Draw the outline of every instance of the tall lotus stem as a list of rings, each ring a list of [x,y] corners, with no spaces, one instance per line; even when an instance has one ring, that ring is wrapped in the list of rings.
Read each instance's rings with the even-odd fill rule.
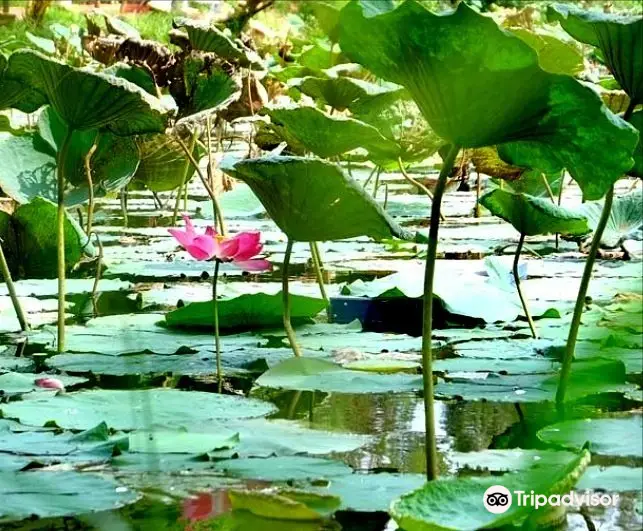
[[[22,331],[26,331],[29,330],[29,325],[24,312],[18,298],[8,265],[2,247],[2,241],[0,238],[0,271],[5,282],[19,323]]]
[[[188,173],[191,166],[191,163],[189,159],[186,159],[183,172],[183,177],[178,189],[177,192],[172,219],[172,225],[175,226],[178,216],[179,205],[184,187],[187,188]],[[194,150],[197,134],[196,132],[192,134],[189,148],[191,153]]]
[[[533,338],[537,339],[538,337],[534,323],[528,307],[527,302],[523,294],[521,286],[519,272],[518,268],[520,256],[524,244],[525,234],[521,233],[519,242],[516,249],[514,259],[512,271],[518,295],[519,295],[520,301],[529,325]]]
[[[480,218],[481,216],[481,206],[479,202],[481,193],[481,176],[479,171],[477,171],[476,188],[476,204],[474,210],[474,217],[476,218]]]
[[[401,157],[398,157],[398,160],[397,160],[400,171],[405,179],[419,190],[423,192],[433,203],[434,199],[434,194],[423,184],[412,177],[408,173],[404,167]],[[445,216],[440,212],[440,220],[445,221]],[[453,165],[452,163],[451,167],[452,169]]]
[[[594,264],[604,230],[610,217],[614,195],[614,186],[612,185],[606,195],[600,219],[593,236],[592,242],[586,262],[576,301],[561,369],[560,377],[556,395],[556,405],[561,414],[564,410],[564,401],[576,345],[588,288]],[[636,105],[636,101],[632,100],[623,116],[624,120],[629,121]]]
[[[220,345],[219,322],[217,291],[217,285],[220,262],[218,259],[215,259],[215,266],[212,284],[213,310],[214,318],[215,347],[218,388],[218,392],[222,394],[223,384],[223,377],[221,365],[221,350]]]
[[[84,158],[84,165],[88,187],[88,204],[86,233],[89,237],[92,231],[94,204],[94,193],[91,164],[91,160],[97,148],[100,136],[100,132],[98,132],[94,142]]]
[[[558,206],[561,206],[563,193],[564,189],[564,172],[561,176],[559,186],[558,198],[557,202]],[[559,235],[560,234],[556,233],[555,238],[555,247],[558,252],[559,249]]]
[[[310,248],[313,265],[315,271],[317,283],[318,283],[321,295],[326,305],[326,310],[328,321],[332,322],[332,316],[329,299],[325,287],[322,269],[322,264],[320,252],[317,243],[313,241],[314,242],[310,242]]]
[[[65,254],[65,221],[66,215],[64,203],[64,191],[65,185],[64,170],[73,132],[73,128],[69,127],[68,128],[57,156],[57,257],[58,279],[58,301],[57,330],[58,334],[57,341],[57,352],[60,353],[64,351],[65,343],[65,295],[66,291],[65,284],[66,267]]]
[[[428,248],[426,259],[424,286],[423,311],[422,361],[423,371],[423,386],[425,417],[425,435],[426,467],[427,480],[435,480],[438,476],[438,462],[436,438],[434,407],[432,363],[432,331],[433,285],[438,239],[438,232],[440,220],[440,208],[448,177],[451,172],[460,147],[453,145],[444,161],[433,196],[430,221]]]
[[[297,357],[301,357],[301,351],[297,341],[291,321],[291,311],[289,293],[288,274],[290,259],[294,241],[288,238],[284,259],[282,273],[282,293],[283,315],[283,321],[288,340],[295,356]]]

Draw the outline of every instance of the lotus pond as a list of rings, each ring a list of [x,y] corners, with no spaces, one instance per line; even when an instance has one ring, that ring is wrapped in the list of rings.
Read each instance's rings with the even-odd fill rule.
[[[78,25],[30,26],[27,33],[0,43],[0,529],[392,531],[503,529],[635,530],[643,526],[643,148],[643,17],[628,1],[613,14],[579,5],[371,0],[290,2],[260,1],[219,3],[175,14],[166,42],[152,41],[132,18],[86,9]]]

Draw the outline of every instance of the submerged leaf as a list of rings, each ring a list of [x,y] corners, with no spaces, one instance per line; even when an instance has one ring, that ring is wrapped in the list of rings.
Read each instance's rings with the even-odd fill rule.
[[[405,238],[407,233],[351,178],[345,175],[337,165],[319,159],[295,157],[270,156],[261,158],[236,161],[223,161],[220,166],[221,170],[247,183],[263,204],[271,217],[283,232],[295,241],[319,241],[343,239],[364,235],[378,239],[393,236]]]
[[[528,236],[553,233],[577,235],[583,235],[589,231],[586,218],[581,214],[559,206],[548,199],[496,189],[480,198],[480,203],[493,214],[511,223],[517,231]]]
[[[479,147],[500,144],[501,156],[514,165],[529,167],[552,173],[566,167],[581,187],[586,199],[599,199],[632,164],[631,154],[637,138],[631,126],[608,111],[595,93],[568,76],[550,74],[540,69],[536,52],[519,39],[502,30],[490,19],[476,13],[463,2],[453,14],[436,16],[413,0],[409,0],[391,12],[367,17],[359,2],[353,2],[342,10],[340,43],[344,52],[370,69],[377,75],[406,87],[437,134],[450,143],[463,147]],[[595,146],[607,143],[614,149],[598,150]]]

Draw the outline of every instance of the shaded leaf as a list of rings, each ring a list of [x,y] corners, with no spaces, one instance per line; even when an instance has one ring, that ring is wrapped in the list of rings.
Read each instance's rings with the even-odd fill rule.
[[[518,37],[538,52],[539,63],[541,68],[547,72],[558,74],[565,74],[573,76],[583,71],[584,69],[583,57],[578,47],[571,43],[561,40],[546,30],[540,29],[533,32],[523,28],[513,28],[509,31]]]
[[[219,168],[234,177],[246,182],[264,205],[269,214],[282,231],[295,241],[318,241],[342,239],[365,235],[375,238],[383,238],[392,236],[406,237],[406,233],[386,213],[354,180],[344,174],[336,165],[317,159],[279,156],[237,161],[224,160]]]
[[[394,10],[381,15],[366,17],[359,2],[353,2],[342,10],[340,43],[345,53],[366,66],[377,75],[406,87],[437,134],[450,143],[467,148],[500,144],[501,157],[514,165],[536,168],[551,174],[565,167],[580,185],[587,199],[599,199],[632,164],[631,156],[636,140],[631,126],[607,112],[596,94],[570,77],[551,74],[539,69],[537,53],[526,44],[502,30],[490,19],[476,13],[463,2],[453,14],[436,16],[414,1],[409,0]],[[607,141],[615,149],[597,150],[596,145]]]
[[[553,233],[580,235],[587,233],[589,229],[586,218],[581,214],[559,206],[555,204],[549,199],[514,193],[499,189],[485,194],[479,202],[493,214],[511,223],[517,231],[528,236]]]
[[[601,243],[610,248],[615,248],[639,230],[643,224],[643,191],[637,190],[624,196],[618,197],[614,200],[610,214],[601,239]],[[590,202],[581,206],[581,213],[586,216],[589,227],[595,231],[598,224],[602,213],[603,206],[603,202]]]

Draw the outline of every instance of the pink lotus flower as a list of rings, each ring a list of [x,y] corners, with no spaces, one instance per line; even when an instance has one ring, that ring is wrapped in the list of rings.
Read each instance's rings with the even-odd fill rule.
[[[65,388],[63,383],[59,379],[46,377],[44,378],[37,378],[34,382],[36,386],[47,389],[55,389],[64,390]]]
[[[169,231],[194,259],[203,261],[214,258],[222,262],[228,262],[245,271],[264,271],[272,269],[272,264],[264,259],[258,259],[252,258],[262,251],[259,232],[241,232],[230,238],[225,237],[217,234],[213,227],[209,226],[201,236],[197,234],[189,216],[183,216],[186,228],[184,231],[177,229],[169,229]]]

